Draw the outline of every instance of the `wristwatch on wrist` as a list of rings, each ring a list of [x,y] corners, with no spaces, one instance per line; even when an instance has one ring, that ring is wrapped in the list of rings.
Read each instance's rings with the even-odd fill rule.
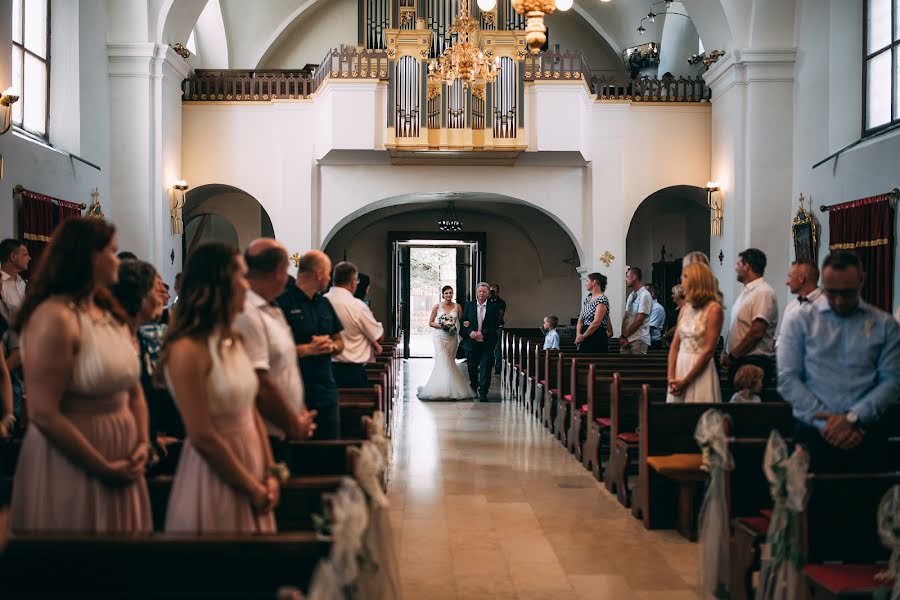
[[[853,411],[849,411],[845,413],[845,418],[850,425],[856,426],[859,420],[859,416]]]

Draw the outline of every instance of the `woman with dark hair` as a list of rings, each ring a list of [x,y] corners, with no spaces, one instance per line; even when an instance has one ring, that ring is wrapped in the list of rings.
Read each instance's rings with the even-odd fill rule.
[[[162,352],[161,365],[186,427],[187,439],[181,452],[169,501],[165,529],[174,532],[274,532],[276,528],[273,511],[278,501],[280,484],[266,430],[255,408],[258,379],[240,338],[232,329],[235,317],[242,310],[249,287],[244,260],[234,249],[223,244],[211,243],[199,247],[188,259],[178,301]]]
[[[367,297],[368,291],[370,284],[370,280],[369,276],[363,273],[358,273],[357,277],[358,279],[358,283],[357,288],[353,295],[357,298],[363,301],[366,305],[370,305],[370,301]]]
[[[30,422],[16,468],[11,509],[11,526],[14,531],[80,531],[84,532],[151,531],[152,519],[146,484],[143,475],[148,455],[146,407],[139,380],[140,368],[136,345],[127,325],[127,316],[107,288],[117,281],[119,261],[114,227],[101,220],[73,218],[64,221],[55,232],[31,282],[15,325],[21,333],[24,372]]]
[[[589,273],[584,287],[589,294],[584,301],[581,313],[577,322],[575,342],[578,346],[579,352],[584,353],[607,353],[610,326],[609,313],[609,303],[605,293],[607,278],[599,273]]]
[[[165,454],[165,449],[160,445],[158,436],[161,431],[183,438],[183,430],[171,397],[157,373],[160,345],[167,326],[158,323],[164,304],[164,290],[161,279],[152,264],[138,260],[123,260],[119,267],[118,282],[111,287],[112,292],[129,317],[129,325],[138,342],[141,367],[141,383],[148,409],[148,433],[151,446],[151,464],[155,464],[160,454]]]

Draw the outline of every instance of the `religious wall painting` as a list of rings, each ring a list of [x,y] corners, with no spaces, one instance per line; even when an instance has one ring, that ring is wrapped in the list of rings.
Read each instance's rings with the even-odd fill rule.
[[[792,225],[792,235],[795,253],[795,259],[799,261],[810,261],[816,264],[818,263],[817,255],[818,251],[818,224],[810,213],[803,206],[804,199],[801,193],[799,207],[794,217]]]

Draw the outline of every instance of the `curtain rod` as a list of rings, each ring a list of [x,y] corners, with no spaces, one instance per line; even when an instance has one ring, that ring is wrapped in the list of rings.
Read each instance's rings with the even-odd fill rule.
[[[896,202],[900,196],[900,189],[894,187],[892,190],[886,193],[880,195],[888,196],[889,200]],[[832,209],[850,203],[859,201],[860,200],[856,200],[852,201],[830,205],[824,205],[820,206],[820,212],[827,212]]]

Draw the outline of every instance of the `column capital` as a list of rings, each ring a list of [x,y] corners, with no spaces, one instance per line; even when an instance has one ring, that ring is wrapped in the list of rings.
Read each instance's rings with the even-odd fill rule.
[[[151,43],[107,43],[107,51],[111,77],[170,77],[176,81],[179,88],[182,80],[186,78],[191,69],[185,60],[172,50],[170,46]]]
[[[794,82],[794,65],[796,61],[796,48],[787,48],[757,49],[748,48],[732,50],[712,66],[703,76],[707,84],[713,91],[712,101],[736,85],[744,86],[756,82]]]

